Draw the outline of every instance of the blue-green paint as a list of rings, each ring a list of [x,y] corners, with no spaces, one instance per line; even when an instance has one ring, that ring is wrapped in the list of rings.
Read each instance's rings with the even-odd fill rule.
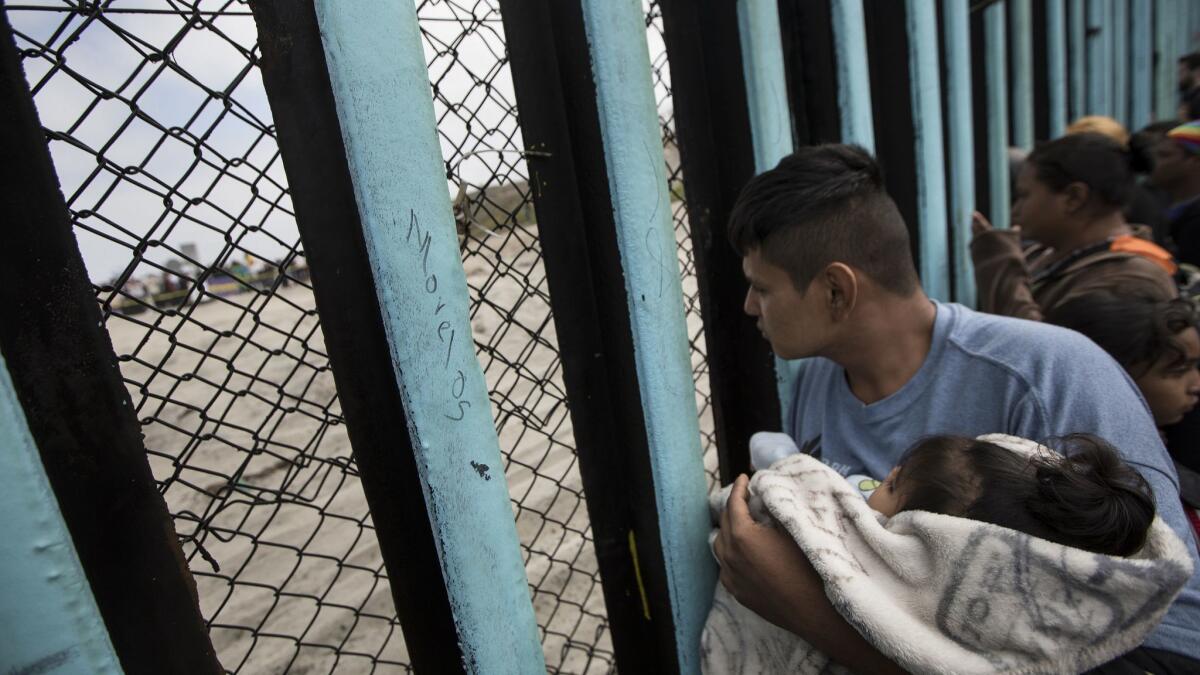
[[[755,172],[760,173],[776,166],[780,160],[794,149],[790,128],[790,109],[786,94],[786,83],[777,3],[773,0],[739,0],[737,6],[739,22],[739,33],[755,160]],[[780,403],[781,414],[785,417],[791,406],[795,380],[800,362],[775,359],[777,393]]]
[[[1186,52],[1194,51],[1200,44],[1200,3],[1194,1],[1189,4],[1190,10],[1190,28]]]
[[[0,673],[36,672],[69,675],[116,674],[122,671],[50,485],[2,356],[0,356],[0,514],[0,574],[4,588],[0,595]]]
[[[742,58],[751,126],[756,173],[771,169],[784,157],[793,151],[793,143],[777,3],[773,0],[738,0],[737,7]]]
[[[1086,92],[1086,115],[1112,115],[1111,101],[1112,69],[1110,7],[1108,0],[1087,0],[1086,23],[1087,27],[1086,48],[1086,71],[1087,75]]]
[[[1190,6],[1190,47],[1194,48],[1200,38],[1200,3],[1192,2]],[[1192,51],[1192,48],[1187,51]]]
[[[834,36],[839,95],[839,107],[842,121],[841,132],[843,142],[857,144],[874,153],[874,138],[873,117],[863,8],[862,0],[832,0],[832,25]]]
[[[1111,92],[1110,109],[1112,117],[1128,127],[1130,122],[1129,114],[1131,91],[1129,85],[1130,58],[1129,53],[1129,36],[1130,28],[1128,12],[1128,0],[1110,0],[1110,18],[1109,25],[1111,57]]]
[[[1012,3],[1010,12],[1011,60],[1011,87],[1012,141],[1013,145],[1025,149],[1032,149],[1034,138],[1033,107],[1033,54],[1031,0],[1008,0]]]
[[[954,255],[955,301],[971,307],[975,305],[976,288],[969,246],[970,242],[972,213],[975,207],[974,176],[974,155],[969,8],[970,0],[943,0],[944,49],[946,54],[947,110],[951,233]]]
[[[935,4],[927,0],[907,0],[906,13],[910,83],[914,129],[920,262],[920,275],[926,294],[943,301],[950,301],[950,261],[947,233],[948,219],[941,107],[942,103],[938,54],[938,24]]]
[[[1086,110],[1086,21],[1084,0],[1070,0],[1069,25],[1069,92],[1070,118],[1074,120],[1084,115]]]
[[[1178,98],[1177,87],[1177,59],[1179,54],[1176,48],[1176,36],[1175,25],[1178,6],[1175,0],[1158,0],[1155,4],[1155,50],[1158,56],[1155,68],[1155,117],[1159,120],[1174,119],[1177,115]]]
[[[1176,31],[1176,50],[1174,59],[1193,51],[1192,46],[1191,21],[1190,16],[1193,9],[1192,7],[1198,0],[1176,0],[1176,10],[1173,21]]]
[[[1151,114],[1153,74],[1152,29],[1151,22],[1152,16],[1150,0],[1132,0],[1130,10],[1130,43],[1131,81],[1129,122],[1130,130],[1140,129],[1151,122]]]
[[[1050,138],[1057,138],[1065,132],[1067,121],[1067,73],[1066,68],[1067,36],[1065,30],[1066,22],[1064,0],[1045,0],[1046,20],[1046,41],[1048,94],[1047,99],[1049,118],[1048,130]]]
[[[988,6],[984,11],[986,95],[987,105],[987,159],[989,179],[990,205],[989,217],[994,226],[1006,229],[1010,224],[1010,184],[1008,158],[1009,136],[1008,122],[1005,21],[1005,4],[1002,0]]]
[[[643,11],[639,0],[582,0],[584,22],[590,50],[603,145],[626,288],[637,373],[650,452],[662,549],[667,575],[681,673],[699,672],[699,638],[710,606],[718,572],[706,541],[710,526],[706,502],[706,488],[685,321],[683,301],[652,82]]]
[[[318,0],[315,4],[343,139],[396,377],[402,393],[422,486],[467,669],[482,673],[527,673],[546,671],[483,374],[475,356],[468,312],[468,293],[436,130],[431,92],[413,3],[390,0]]]

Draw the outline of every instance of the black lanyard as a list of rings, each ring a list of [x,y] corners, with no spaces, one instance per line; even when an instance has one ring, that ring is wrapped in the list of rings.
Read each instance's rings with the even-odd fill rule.
[[[1077,249],[1064,258],[1054,263],[1045,269],[1033,276],[1031,284],[1038,284],[1049,280],[1057,276],[1073,263],[1085,257],[1101,252],[1109,250],[1113,241],[1110,237],[1102,242]]]

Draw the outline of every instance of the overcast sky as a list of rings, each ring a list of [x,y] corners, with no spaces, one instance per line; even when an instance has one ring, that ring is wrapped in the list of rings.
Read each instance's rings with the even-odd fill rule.
[[[118,30],[95,20],[71,42],[84,19],[68,12],[10,8],[7,15],[18,35],[18,49],[31,49],[48,41],[50,50],[63,50],[66,68],[46,77],[53,63],[45,58],[25,58],[24,65],[44,127],[71,135],[91,152],[57,140],[50,145],[63,193],[74,210],[96,211],[80,221],[102,232],[103,236],[76,227],[81,250],[94,283],[106,281],[125,271],[133,257],[131,248],[141,238],[162,240],[177,248],[193,242],[205,266],[242,259],[242,251],[230,253],[223,232],[241,235],[240,246],[261,258],[280,259],[298,237],[287,196],[274,208],[281,192],[272,182],[259,180],[257,197],[247,184],[263,172],[278,185],[287,184],[274,139],[263,137],[257,126],[272,122],[259,71],[253,69],[231,94],[246,121],[224,111],[222,104],[163,63],[149,63],[139,51],[162,50],[173,40],[172,61],[206,87],[220,92],[230,87],[247,63],[239,49],[252,50],[257,38],[253,18],[236,4],[231,6],[243,15],[215,17],[214,25],[225,37],[205,28],[184,30],[185,20],[177,15],[106,12],[104,18]],[[502,50],[502,28],[498,12],[491,12],[481,29],[456,45],[457,57],[436,57],[439,42],[452,43],[462,27],[451,19],[458,10],[451,3],[431,3],[421,11],[422,26],[431,36],[425,55],[446,99],[463,104],[456,113],[435,102],[444,157],[454,157],[454,141],[461,142],[469,116],[475,138],[465,149],[473,150],[456,168],[472,188],[480,188],[494,173],[512,180],[525,179],[524,163],[513,149],[522,147],[516,119],[505,112],[515,99],[507,67],[493,78]],[[186,129],[186,135],[204,138],[203,160],[222,168],[227,175],[203,163],[195,167],[194,146],[136,118],[127,102],[98,96],[79,77],[136,101],[137,108],[162,126]],[[119,180],[111,169],[99,172],[94,152],[99,151],[117,167],[145,166],[145,170]],[[109,9],[162,9],[168,5],[162,0],[116,0]],[[161,264],[176,256],[168,250],[150,248],[145,257]],[[20,4],[64,8],[62,0],[22,0]],[[662,44],[656,31],[650,31],[650,54],[662,54]],[[475,77],[492,80],[492,94],[474,84]],[[162,196],[178,183],[178,192],[167,207]],[[235,222],[261,227],[261,232],[245,233]],[[157,273],[145,263],[133,273],[138,276]],[[200,3],[201,9],[215,9],[227,3]],[[237,157],[242,166],[227,165]]]

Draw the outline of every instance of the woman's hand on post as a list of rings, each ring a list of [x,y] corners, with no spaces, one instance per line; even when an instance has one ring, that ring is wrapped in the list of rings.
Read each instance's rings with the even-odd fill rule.
[[[975,211],[972,215],[971,231],[973,236],[977,236],[995,229],[992,225],[981,212]]]

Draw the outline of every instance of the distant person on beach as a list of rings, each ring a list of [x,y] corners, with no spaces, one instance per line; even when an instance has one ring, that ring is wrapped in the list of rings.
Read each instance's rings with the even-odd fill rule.
[[[914,439],[943,433],[974,437],[995,432],[1042,440],[1078,432],[1094,434],[1111,442],[1152,487],[1160,516],[1186,542],[1193,536],[1180,505],[1177,477],[1150,414],[1130,379],[1109,356],[1084,336],[1058,327],[978,313],[960,305],[933,301],[922,290],[911,255],[907,227],[884,186],[880,165],[862,148],[844,145],[806,146],[748,182],[735,206],[728,225],[731,243],[741,255],[749,287],[744,305],[781,359],[804,359],[793,387],[793,406],[785,412],[785,430],[801,449],[841,474],[886,475]],[[899,671],[831,605],[818,575],[793,540],[746,517],[732,515],[715,540],[723,584],[742,605],[800,637],[838,663],[862,673]],[[1145,657],[1169,665],[1167,672],[1200,672],[1200,577],[1193,576],[1162,622],[1128,659]]]

